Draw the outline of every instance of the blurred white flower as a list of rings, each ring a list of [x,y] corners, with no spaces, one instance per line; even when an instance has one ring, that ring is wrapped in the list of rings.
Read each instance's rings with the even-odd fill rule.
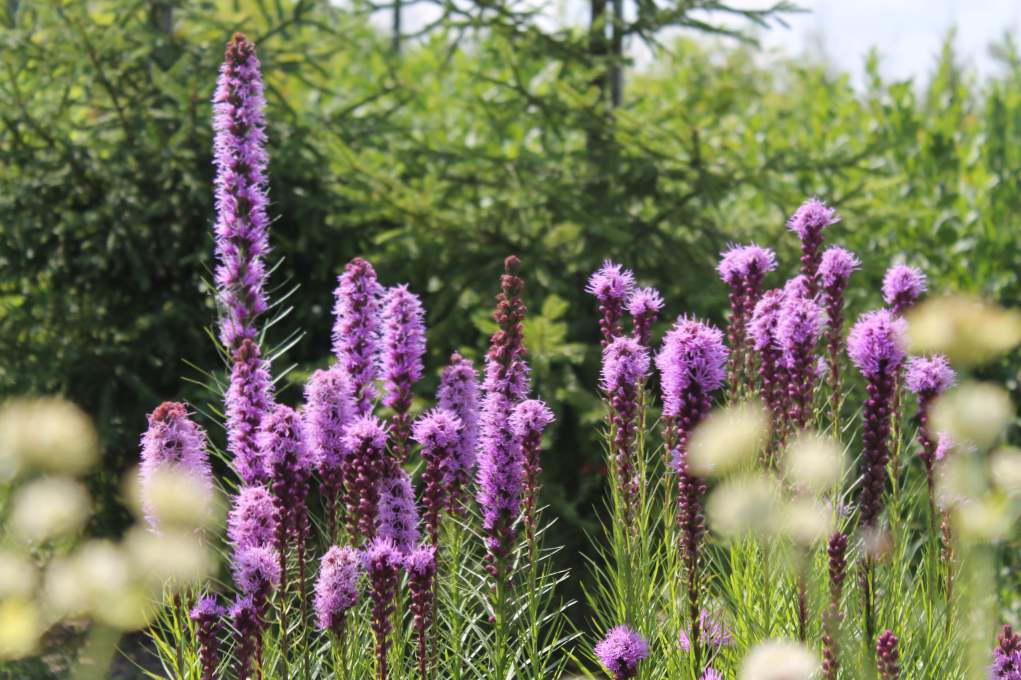
[[[29,597],[33,592],[36,586],[38,578],[36,568],[26,556],[6,550],[0,550],[0,598],[19,597]]]
[[[965,366],[981,364],[1009,351],[1021,342],[1021,314],[1014,310],[1007,310],[979,299],[957,295],[932,298],[921,303],[909,314],[909,350],[914,354],[942,354],[948,357],[953,364]]]
[[[692,472],[700,476],[721,476],[738,468],[747,461],[754,459],[764,442],[768,427],[768,416],[759,401],[748,401],[715,410],[694,430],[689,441],[687,451],[689,465]]]
[[[816,655],[804,646],[795,642],[782,640],[772,640],[758,644],[752,648],[743,661],[738,676],[739,680],[812,680],[820,668]]]
[[[1014,408],[1006,390],[999,386],[988,383],[968,382],[940,397],[933,406],[932,415],[933,431],[946,432],[954,442],[971,443],[983,450],[991,446],[1014,417]]]
[[[709,495],[706,504],[706,510],[710,525],[715,531],[725,537],[736,537],[746,533],[750,533],[765,536],[769,535],[775,530],[780,506],[780,493],[777,483],[772,478],[762,474],[749,474],[724,482]]]
[[[54,537],[74,533],[82,527],[89,516],[90,500],[87,491],[79,482],[65,477],[43,477],[27,484],[16,491],[13,497],[9,526],[12,532],[21,539],[31,542],[42,542]]]
[[[0,408],[0,478],[10,478],[25,468],[79,476],[91,469],[98,457],[98,436],[89,418],[74,404],[59,398],[23,399],[10,400]]]
[[[832,488],[840,479],[843,474],[846,463],[843,448],[831,437],[815,433],[803,433],[794,440],[784,453],[783,462],[785,479],[789,480],[796,486],[805,490],[820,493]]]

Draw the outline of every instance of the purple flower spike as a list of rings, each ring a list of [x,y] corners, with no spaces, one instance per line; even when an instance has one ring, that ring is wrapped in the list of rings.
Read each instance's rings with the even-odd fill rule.
[[[278,530],[277,511],[273,497],[264,486],[248,486],[241,488],[227,517],[227,535],[230,543],[236,551],[247,547],[275,545]]]
[[[863,314],[852,329],[848,341],[848,354],[868,381],[868,398],[865,403],[863,417],[864,422],[862,468],[863,481],[859,503],[861,524],[865,527],[873,527],[880,512],[890,447],[891,413],[896,378],[905,357],[904,343],[905,323],[902,318],[895,317],[886,309]]]
[[[370,585],[370,595],[372,603],[372,616],[371,627],[374,633],[377,670],[377,678],[384,680],[388,677],[387,670],[387,656],[391,643],[390,637],[396,592],[399,574],[404,562],[404,557],[391,540],[379,536],[369,544],[362,556],[363,563]]]
[[[221,629],[221,621],[226,612],[218,603],[214,596],[203,596],[190,611],[189,617],[196,625],[196,636],[199,646],[199,656],[202,669],[201,680],[214,680],[220,657],[219,646],[219,637]]]
[[[755,307],[748,324],[748,332],[751,339],[753,348],[759,356],[760,397],[769,410],[771,437],[766,453],[766,461],[771,462],[782,438],[783,428],[786,418],[786,375],[781,361],[782,357],[777,338],[777,331],[781,310],[785,297],[784,290],[775,289],[765,292]]]
[[[838,246],[834,246],[827,249],[822,255],[818,271],[820,282],[824,289],[845,290],[851,273],[860,269],[862,263],[853,253],[846,249]]]
[[[887,630],[879,636],[876,644],[877,664],[877,669],[881,680],[899,680],[900,674],[898,644],[898,638],[889,630]]]
[[[283,552],[286,546],[285,537],[290,536],[302,539],[307,528],[306,503],[308,491],[308,483],[314,467],[314,460],[308,445],[302,419],[294,410],[285,405],[278,405],[263,421],[259,437],[260,449],[263,459],[271,477],[271,488],[277,508],[279,548]]]
[[[455,456],[451,457],[449,466],[444,472],[444,483],[448,490],[448,509],[452,512],[460,512],[468,482],[474,470],[476,450],[479,433],[479,393],[478,376],[472,362],[455,352],[451,357],[449,365],[444,369],[437,395],[438,407],[449,411],[460,419],[462,427],[459,444]]]
[[[257,648],[259,646],[262,629],[260,614],[251,597],[245,596],[237,599],[228,613],[234,630],[238,639],[235,645],[235,650],[234,654],[237,666],[236,678],[249,678]]]
[[[812,393],[815,380],[815,363],[813,352],[823,330],[823,312],[813,300],[795,295],[786,295],[780,310],[776,328],[776,339],[781,352],[781,357],[787,376],[788,416],[792,431],[796,432],[806,428],[810,414]]]
[[[895,315],[901,316],[912,307],[927,289],[927,280],[924,274],[918,269],[905,265],[894,265],[888,269],[884,277],[882,289],[885,303]]]
[[[262,419],[273,407],[272,383],[268,362],[262,359],[258,345],[253,340],[245,339],[235,354],[229,385],[225,398],[228,450],[232,455],[235,469],[244,483],[250,485],[268,481],[268,473],[262,461],[257,441]]]
[[[645,639],[638,633],[626,626],[618,626],[611,629],[601,641],[595,645],[594,651],[597,658],[614,680],[625,680],[636,677],[638,670],[638,663],[649,656],[649,647]]]
[[[609,424],[614,435],[611,448],[618,491],[623,502],[626,525],[633,531],[631,524],[637,510],[639,480],[636,474],[632,455],[636,430],[639,396],[648,375],[650,364],[649,351],[635,338],[617,338],[604,349],[600,386],[606,396],[609,408]]]
[[[817,274],[821,256],[820,251],[823,241],[823,232],[825,228],[840,221],[835,210],[813,197],[801,205],[787,223],[788,228],[797,234],[801,242],[802,255],[801,260],[801,273],[806,279],[807,297],[814,298],[818,288]]]
[[[149,490],[154,476],[161,470],[175,470],[186,474],[211,497],[213,490],[213,482],[206,451],[206,432],[189,418],[185,404],[178,402],[164,402],[148,416],[148,428],[141,440],[141,461],[139,470],[143,512],[152,531],[159,531],[159,519],[151,503]]]
[[[383,404],[394,410],[393,423],[391,430],[393,447],[398,461],[402,463],[406,461],[410,426],[408,415],[412,400],[412,385],[422,377],[423,371],[422,358],[426,349],[426,338],[423,308],[419,298],[408,291],[407,286],[401,285],[387,291],[383,306],[382,356],[382,372],[385,386]]]
[[[343,632],[347,612],[357,603],[359,582],[362,575],[361,555],[354,548],[333,546],[328,549],[321,561],[319,575],[315,585],[314,606],[317,624],[320,630],[339,635]]]
[[[409,477],[402,469],[398,468],[391,475],[381,480],[377,516],[377,536],[390,539],[402,553],[408,554],[419,541],[419,515],[415,500],[415,494]]]
[[[376,394],[374,383],[378,376],[379,366],[380,316],[380,299],[383,288],[378,284],[376,273],[371,264],[362,258],[354,258],[345,268],[345,272],[338,277],[338,286],[335,293],[333,340],[333,351],[340,364],[349,376],[351,392],[355,400],[358,415],[367,415],[371,413]]]
[[[728,324],[728,336],[732,352],[730,358],[730,374],[729,378],[731,395],[736,395],[739,384],[742,380],[749,380],[750,376],[746,374],[748,369],[746,330],[749,317],[761,295],[761,284],[766,274],[774,270],[777,266],[775,254],[772,250],[753,244],[740,246],[732,246],[723,253],[717,268],[722,280],[729,286],[730,316]]]
[[[418,644],[419,678],[427,678],[429,657],[428,631],[432,623],[434,602],[433,587],[436,570],[436,546],[430,545],[417,548],[407,558],[405,563],[411,594],[411,608]]]
[[[597,298],[601,315],[600,324],[602,335],[602,342],[604,347],[621,334],[621,319],[623,307],[630,297],[635,285],[635,279],[632,272],[607,259],[600,269],[590,276],[585,291]]]
[[[628,311],[632,318],[633,324],[632,336],[644,346],[648,347],[651,339],[651,328],[665,304],[659,292],[653,288],[638,288],[632,294],[627,303]]]
[[[733,636],[725,627],[706,610],[702,609],[698,617],[699,625],[699,638],[704,646],[711,647],[717,649],[724,646],[728,646],[733,643]],[[691,652],[691,639],[686,631],[682,629],[679,635],[679,645],[683,652]]]
[[[264,610],[269,595],[280,582],[281,578],[281,568],[278,560],[279,554],[270,546],[249,546],[239,550],[234,554],[232,563],[234,579],[244,595],[250,597],[260,615]]]
[[[997,645],[993,653],[993,663],[989,670],[991,680],[1021,680],[1021,638],[1015,633],[1010,625],[1004,625],[997,637]]]
[[[823,253],[818,271],[823,293],[822,297],[828,320],[827,329],[827,355],[831,396],[831,411],[834,422],[838,422],[842,388],[842,379],[840,367],[840,358],[843,352],[843,336],[845,293],[850,274],[860,268],[861,263],[853,253],[841,247],[835,246],[829,248]]]
[[[220,341],[233,353],[245,338],[253,341],[256,337],[255,318],[266,310],[267,302],[264,286],[266,275],[263,259],[268,251],[268,186],[263,84],[254,44],[238,32],[228,44],[213,100],[213,111],[216,221],[215,225],[217,265],[215,275],[221,309]]]
[[[334,537],[337,518],[337,509],[343,490],[343,469],[346,452],[343,445],[344,428],[355,418],[356,411],[347,374],[338,363],[327,370],[317,370],[310,377],[305,387],[306,406],[303,415],[312,455],[321,479],[320,488],[326,510],[328,535]]]
[[[359,538],[370,540],[375,536],[375,523],[379,498],[379,483],[384,471],[386,451],[387,434],[377,418],[369,415],[356,420],[346,428],[343,441],[348,454],[345,466],[345,478],[348,533],[352,540]]]
[[[822,671],[825,680],[837,680],[839,669],[839,653],[838,648],[839,628],[842,617],[840,606],[846,570],[847,535],[837,531],[830,536],[827,547],[830,599],[822,618],[823,629],[822,633],[823,653]]]
[[[926,468],[931,503],[934,499],[935,485],[933,467],[939,453],[940,442],[930,430],[929,423],[931,407],[934,400],[953,385],[956,378],[956,374],[945,357],[939,354],[928,358],[914,357],[909,360],[906,373],[906,387],[918,397],[919,426],[917,438],[921,448],[920,455]]]
[[[458,458],[462,439],[462,422],[452,411],[442,408],[436,408],[426,413],[415,422],[412,431],[412,438],[421,445],[421,455],[425,463],[425,468],[422,475],[424,486],[423,497],[426,531],[432,545],[438,545],[439,535],[440,515],[444,507],[448,507],[447,488],[447,479],[456,480],[460,478],[461,468]]]
[[[536,515],[539,496],[539,480],[542,470],[540,457],[542,432],[554,419],[554,415],[544,402],[532,399],[521,402],[514,409],[509,420],[510,429],[520,445],[524,464],[524,489],[526,533],[530,543],[534,541],[536,525]]]
[[[723,676],[719,672],[714,669],[710,667],[705,670],[700,679],[701,680],[724,680]]]

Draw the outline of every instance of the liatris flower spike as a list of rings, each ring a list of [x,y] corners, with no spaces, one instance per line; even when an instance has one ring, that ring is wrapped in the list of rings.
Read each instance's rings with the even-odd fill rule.
[[[422,376],[424,367],[422,361],[426,346],[426,337],[423,307],[417,296],[409,292],[406,286],[402,285],[386,291],[383,306],[382,356],[381,366],[384,383],[383,403],[394,411],[391,430],[392,445],[398,462],[402,463],[406,461],[410,426],[408,415],[412,400],[412,387]]]
[[[211,498],[213,491],[213,482],[206,451],[206,432],[190,419],[185,405],[178,402],[164,402],[149,415],[148,428],[141,440],[141,461],[139,470],[143,511],[150,528],[155,531],[159,531],[160,519],[151,503],[150,490],[155,476],[161,471],[172,470],[186,475]]]
[[[623,307],[630,297],[635,285],[635,279],[632,272],[607,259],[600,269],[591,275],[585,290],[597,298],[601,315],[600,324],[602,335],[602,343],[604,347],[621,334],[621,320]]]
[[[997,637],[997,645],[993,653],[993,662],[989,669],[991,680],[1021,680],[1021,637],[1014,633],[1010,625],[1004,625]]]
[[[632,453],[636,431],[639,394],[649,373],[650,361],[648,350],[635,338],[620,337],[616,339],[604,349],[601,379],[601,387],[606,397],[610,409],[609,422],[614,435],[611,447],[618,490],[624,504],[625,520],[629,525],[637,510],[638,480],[636,476]]]
[[[787,376],[788,416],[792,432],[796,433],[807,426],[811,408],[811,400],[815,379],[814,372],[815,364],[813,350],[821,335],[823,326],[822,310],[813,300],[789,293],[781,306],[776,329],[776,337]]]
[[[306,529],[306,501],[308,490],[308,482],[314,467],[314,461],[307,440],[302,419],[294,410],[285,405],[279,405],[263,420],[259,441],[261,454],[272,480],[271,487],[277,509],[278,535],[301,537]],[[278,546],[282,550],[286,549],[282,539]]]
[[[248,486],[241,488],[234,500],[227,519],[227,535],[230,543],[236,551],[251,546],[275,545],[278,531],[277,511],[273,497],[264,486]]]
[[[225,398],[225,423],[228,439],[228,450],[232,454],[234,467],[244,483],[250,485],[268,481],[268,472],[263,463],[257,441],[262,419],[273,406],[272,381],[268,363],[262,359],[258,345],[250,339],[244,339],[235,354],[229,385]]]
[[[847,536],[839,531],[831,535],[827,547],[829,575],[830,601],[823,614],[823,631],[822,635],[823,651],[823,661],[822,665],[823,675],[826,680],[837,680],[839,668],[839,652],[838,648],[839,628],[842,617],[840,606],[846,569]]]
[[[839,418],[842,384],[840,369],[840,360],[843,350],[843,337],[845,292],[850,275],[861,267],[859,259],[851,252],[838,246],[829,248],[823,253],[818,270],[822,291],[823,304],[828,318],[827,329],[827,356],[831,396],[831,409],[834,422]]]
[[[348,453],[345,468],[345,494],[349,537],[354,541],[358,538],[369,540],[375,536],[377,510],[379,497],[379,482],[383,474],[387,435],[379,420],[372,416],[364,416],[347,426],[344,436],[344,446]]]
[[[884,301],[894,314],[900,316],[910,309],[927,289],[927,281],[925,275],[918,269],[905,265],[894,265],[888,269],[884,277],[882,289]]]
[[[267,169],[263,82],[254,44],[238,32],[228,44],[213,100],[213,109],[216,221],[216,252],[218,261],[215,274],[221,308],[220,340],[233,354],[244,339],[256,339],[255,318],[266,310],[267,302],[264,286],[266,275],[263,259],[268,252]]]
[[[627,306],[628,311],[632,318],[633,326],[632,336],[644,346],[648,347],[651,339],[651,329],[664,305],[664,301],[659,292],[653,288],[638,288],[633,292],[628,301]]]
[[[733,246],[723,253],[717,268],[721,278],[729,287],[730,317],[728,324],[728,335],[731,350],[730,365],[730,393],[735,395],[740,381],[747,378],[743,373],[746,367],[746,336],[748,319],[761,295],[761,285],[765,275],[776,268],[776,257],[772,250],[753,244],[748,245]]]
[[[233,628],[237,636],[234,651],[234,656],[237,668],[236,678],[251,678],[250,672],[255,662],[256,649],[260,646],[260,637],[262,633],[262,625],[260,621],[260,615],[251,597],[245,596],[237,599],[228,613]]]
[[[310,377],[305,387],[306,404],[303,414],[312,455],[321,480],[320,489],[326,511],[327,529],[329,537],[335,536],[338,506],[343,490],[343,467],[346,454],[343,443],[344,428],[355,418],[356,410],[347,374],[341,365],[337,364],[326,370],[317,370]]]
[[[333,352],[349,377],[351,392],[354,398],[358,415],[365,416],[371,413],[376,394],[374,383],[379,373],[380,300],[383,291],[377,280],[376,272],[370,263],[361,258],[356,258],[345,266],[345,272],[338,277],[338,284],[335,294],[333,340]]]
[[[429,651],[428,630],[432,622],[434,601],[433,584],[436,572],[436,545],[425,545],[416,549],[407,556],[405,563],[411,594],[411,608],[418,645],[419,669],[419,677],[425,680],[428,676]]]
[[[706,610],[702,609],[699,615],[699,638],[704,646],[708,646],[716,649],[733,643],[733,636],[727,629]],[[691,652],[691,639],[687,631],[682,629],[679,634],[678,644],[681,650],[687,652]]]
[[[818,289],[817,275],[821,257],[820,249],[823,242],[823,229],[840,221],[835,210],[817,199],[812,198],[802,204],[787,223],[788,228],[797,234],[801,243],[801,273],[805,278],[807,297],[814,297]]]
[[[408,554],[419,541],[419,515],[411,482],[407,474],[398,467],[391,475],[380,480],[376,535],[380,537],[390,539],[401,553]]]
[[[626,626],[618,626],[611,629],[601,641],[595,645],[594,651],[597,658],[614,680],[625,680],[636,677],[638,670],[638,664],[649,656],[649,647],[645,639],[635,631]]]
[[[760,397],[769,409],[771,437],[766,453],[766,460],[771,461],[782,437],[782,431],[786,416],[787,391],[784,370],[781,362],[782,356],[777,339],[777,328],[785,295],[782,290],[776,289],[765,292],[755,307],[748,324],[748,331],[753,347],[759,354]]]
[[[475,459],[479,430],[479,393],[478,376],[472,362],[455,352],[442,374],[440,386],[437,393],[437,406],[451,412],[459,418],[462,426],[459,445],[455,456],[451,457],[449,467],[445,470],[444,483],[448,490],[448,507],[451,512],[458,512],[464,499],[463,497],[475,465]]]
[[[460,479],[460,449],[462,437],[462,421],[451,411],[444,408],[436,408],[426,413],[415,422],[412,429],[412,438],[421,445],[421,455],[426,465],[422,475],[424,487],[423,498],[426,532],[432,545],[438,545],[440,516],[443,509],[448,506],[447,490],[449,482]]]
[[[524,483],[525,519],[527,536],[530,543],[534,540],[536,525],[536,515],[539,493],[539,477],[542,471],[540,458],[542,434],[547,425],[553,421],[554,415],[543,401],[530,399],[516,405],[509,419],[510,428],[521,449],[524,468]]]
[[[317,624],[320,630],[339,635],[344,631],[346,613],[357,603],[359,584],[362,574],[362,563],[360,554],[354,548],[333,546],[328,549],[320,563],[319,575],[315,585],[314,606]]]
[[[239,549],[232,557],[232,563],[234,580],[243,594],[250,597],[257,610],[262,614],[270,594],[280,582],[281,576],[281,569],[278,559],[278,555],[272,546],[264,545],[262,546],[250,546]]]
[[[222,628],[221,620],[227,612],[217,603],[216,597],[204,595],[190,611],[190,618],[196,625],[196,636],[199,646],[199,656],[201,667],[201,680],[215,680],[220,657],[219,644],[219,636]]]
[[[881,680],[899,680],[900,674],[898,644],[898,639],[890,630],[886,630],[881,634],[876,643],[877,663],[877,669]]]
[[[369,543],[362,556],[363,564],[369,581],[372,606],[371,614],[372,618],[371,625],[375,640],[377,680],[386,680],[388,667],[387,656],[391,644],[390,635],[393,623],[394,603],[399,574],[405,558],[389,538],[378,537]]]
[[[955,383],[956,375],[946,358],[940,354],[929,357],[913,357],[908,361],[905,384],[909,390],[917,396],[919,420],[918,441],[921,448],[920,455],[926,468],[930,492],[934,491],[933,467],[939,444],[938,438],[930,429],[930,412],[933,401]]]

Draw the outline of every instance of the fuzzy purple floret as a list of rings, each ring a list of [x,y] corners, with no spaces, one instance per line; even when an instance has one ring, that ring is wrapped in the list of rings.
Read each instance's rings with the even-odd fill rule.
[[[989,669],[990,680],[1021,680],[1021,638],[1015,633],[1010,625],[1004,625],[997,636],[997,645],[993,653],[993,662]]]
[[[314,604],[317,625],[320,630],[339,634],[343,631],[346,614],[357,603],[359,586],[363,568],[361,556],[358,551],[350,547],[331,546],[321,560],[319,575],[315,585]]]
[[[637,425],[639,396],[650,369],[649,351],[635,338],[618,338],[604,349],[600,386],[606,396],[609,408],[609,422],[614,434],[611,451],[614,460],[617,486],[623,500],[628,524],[637,512],[638,483],[632,454]]]
[[[705,670],[701,676],[699,680],[724,680],[723,675],[714,669],[710,667]]]
[[[777,265],[775,253],[770,249],[753,243],[748,245],[733,245],[721,254],[721,258],[716,269],[724,283],[733,288],[743,288],[750,284],[756,286],[760,283],[766,274],[776,269]]]
[[[195,623],[196,637],[199,648],[199,656],[201,667],[201,680],[214,680],[220,657],[219,644],[219,636],[222,625],[222,619],[227,613],[218,603],[215,596],[202,596],[189,613],[190,619]]]
[[[153,477],[161,470],[174,470],[186,474],[211,497],[213,490],[213,481],[206,450],[206,432],[190,419],[185,404],[178,402],[164,402],[148,416],[148,428],[141,440],[140,466],[139,471],[143,511],[147,522],[153,531],[159,530],[159,519],[149,497]]]
[[[390,635],[395,607],[394,603],[399,575],[404,563],[404,557],[391,540],[378,536],[367,547],[362,555],[363,565],[370,585],[371,613],[371,626],[374,636],[378,678],[387,678],[387,656],[391,644]]]
[[[437,406],[451,412],[459,418],[462,427],[456,456],[452,458],[448,473],[444,477],[444,482],[450,489],[451,500],[459,504],[462,500],[463,491],[474,469],[479,430],[479,388],[478,375],[473,363],[455,352],[451,357],[449,365],[443,371],[437,395]]]
[[[305,385],[305,407],[302,414],[304,419],[312,455],[321,480],[320,489],[326,512],[327,530],[332,537],[336,525],[338,508],[343,490],[343,473],[346,451],[343,445],[344,428],[356,417],[356,409],[347,373],[341,365],[337,364],[326,370],[316,370]]]
[[[907,364],[905,385],[913,393],[920,396],[938,396],[954,385],[956,374],[944,355],[934,355],[930,357],[912,357]]]
[[[418,645],[419,677],[428,678],[429,647],[428,640],[428,630],[432,622],[434,603],[433,585],[436,573],[436,545],[426,545],[418,548],[408,555],[405,561],[405,569],[408,575],[409,588],[411,592],[411,609]]]
[[[734,640],[732,635],[721,622],[716,619],[706,610],[702,609],[699,615],[699,638],[704,646],[718,648],[732,644]],[[679,634],[679,648],[686,653],[691,651],[691,639],[687,631],[682,629]]]
[[[613,675],[614,680],[623,680],[635,677],[638,671],[638,664],[649,656],[649,647],[647,641],[639,634],[630,628],[622,625],[612,628],[601,641],[596,644],[594,650],[596,657],[608,672]]]
[[[632,336],[645,346],[649,345],[651,337],[651,329],[665,303],[659,292],[654,288],[636,288],[627,302],[627,309],[632,318],[633,329]]]
[[[600,326],[604,346],[621,333],[621,321],[622,311],[635,286],[635,278],[632,272],[607,259],[600,269],[590,276],[585,291],[597,298],[601,315]]]
[[[261,612],[271,591],[280,583],[281,575],[281,570],[279,562],[279,555],[272,546],[265,545],[261,546],[248,546],[240,549],[235,552],[232,559],[232,567],[234,580],[244,595],[251,597],[257,609]]]
[[[427,412],[414,423],[411,436],[421,447],[421,455],[425,464],[422,477],[424,487],[422,496],[426,531],[432,545],[438,544],[440,517],[442,510],[451,505],[450,493],[459,493],[453,486],[458,486],[463,478],[463,470],[458,456],[462,438],[462,421],[451,411],[444,408],[437,408]]]
[[[723,341],[723,334],[719,329],[693,318],[681,317],[666,335],[662,348],[655,358],[656,367],[660,370],[664,417],[676,418],[682,410],[686,394],[694,388],[703,393],[712,393],[722,385],[726,372],[728,350]]]
[[[235,34],[227,47],[213,99],[213,110],[216,222],[215,228],[217,264],[215,275],[222,310],[220,334],[221,343],[232,351],[238,348],[242,340],[256,338],[255,318],[267,309],[267,300],[264,287],[266,275],[263,259],[268,252],[268,186],[263,84],[254,44],[240,34]]]
[[[837,246],[833,246],[824,251],[821,257],[818,271],[820,282],[824,289],[845,289],[851,273],[860,269],[862,263],[850,250]]]
[[[901,315],[913,306],[927,289],[927,280],[925,275],[918,269],[903,264],[891,266],[887,271],[884,277],[882,289],[884,301],[894,314]]]
[[[258,444],[258,434],[263,417],[273,408],[272,380],[268,363],[262,357],[258,346],[253,340],[245,339],[235,354],[229,385],[225,397],[225,423],[228,440],[228,450],[232,454],[234,467],[245,484],[253,484],[268,481],[268,472],[262,460]]]
[[[277,511],[272,494],[262,485],[242,487],[235,497],[227,519],[227,534],[229,542],[235,550],[253,546],[274,545],[277,537]]]
[[[787,222],[787,227],[798,235],[801,243],[801,274],[806,277],[807,297],[814,297],[818,289],[818,269],[821,255],[820,251],[823,241],[823,232],[827,227],[840,221],[835,210],[816,198],[812,198],[803,203]]]
[[[260,452],[271,478],[271,488],[277,510],[278,536],[290,535],[300,539],[307,527],[306,504],[309,480],[314,469],[315,461],[308,443],[302,418],[291,408],[285,405],[278,405],[263,421],[259,436]],[[284,549],[284,542],[279,539],[277,548]]]
[[[335,319],[332,335],[333,351],[340,364],[349,376],[351,392],[359,415],[367,415],[371,412],[376,395],[375,382],[379,374],[380,332],[380,299],[383,292],[372,265],[362,258],[356,258],[346,265],[344,273],[339,276],[335,297],[334,313]]]
[[[533,541],[536,528],[536,517],[539,495],[539,479],[542,471],[540,454],[542,434],[547,425],[553,421],[554,415],[544,402],[530,398],[516,405],[509,419],[510,429],[521,447],[524,469],[523,492],[525,504],[525,521],[528,540]]]
[[[402,553],[408,554],[419,541],[419,514],[411,481],[407,474],[398,467],[391,475],[381,480],[379,490],[379,497],[376,524],[376,536],[390,539]]]
[[[375,524],[379,499],[379,483],[386,468],[386,455],[387,433],[378,419],[373,416],[365,416],[356,420],[346,428],[343,440],[344,446],[348,453],[344,468],[346,504],[349,536],[353,539],[360,537],[368,541],[375,536]]]
[[[788,417],[793,430],[797,431],[806,427],[810,412],[816,365],[813,352],[823,330],[823,311],[813,300],[795,295],[786,295],[780,310],[776,328],[776,340],[781,353],[781,360],[787,376]]]
[[[736,394],[739,384],[744,380],[750,380],[747,350],[747,327],[748,319],[761,295],[761,284],[766,274],[776,268],[776,257],[772,250],[754,244],[732,246],[722,254],[717,269],[722,279],[729,287],[730,316],[728,321],[727,334],[731,350],[730,359],[730,388],[732,396]]]
[[[888,310],[876,310],[862,315],[851,330],[848,340],[848,353],[855,366],[867,377],[874,377],[882,373],[896,371],[904,361],[906,354],[905,345],[906,323],[903,319],[895,317]]]
[[[422,376],[424,368],[422,358],[426,349],[425,315],[420,299],[409,291],[404,284],[387,290],[383,304],[382,354],[381,367],[384,384],[383,404],[393,409],[392,441],[399,461],[405,461],[407,454],[407,442],[410,426],[408,415],[412,400],[412,387]]]
[[[234,656],[237,670],[235,676],[239,678],[249,678],[258,644],[262,626],[260,619],[260,611],[251,597],[247,596],[239,596],[228,612],[229,617],[237,638],[234,650]]]

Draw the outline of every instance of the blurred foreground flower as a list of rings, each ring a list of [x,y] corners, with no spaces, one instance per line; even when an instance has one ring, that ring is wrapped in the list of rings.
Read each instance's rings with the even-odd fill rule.
[[[791,641],[773,640],[758,644],[748,654],[742,663],[738,676],[739,680],[812,680],[818,672],[819,666],[817,656],[802,645]]]
[[[1003,430],[1014,418],[1014,408],[1006,390],[999,386],[988,383],[968,382],[948,392],[935,402],[932,413],[933,429],[940,432],[946,432],[954,442],[961,444],[972,443],[982,451],[991,446],[1001,434]]]
[[[700,476],[721,476],[740,467],[747,461],[754,460],[757,453],[765,442],[768,428],[768,414],[758,400],[731,405],[714,411],[693,431],[688,447],[688,465],[693,473]]]
[[[914,354],[944,354],[954,365],[971,366],[983,363],[1011,350],[1021,342],[1021,314],[1014,310],[1007,310],[975,298],[957,295],[934,298],[919,304],[909,315],[909,350]]]
[[[724,537],[734,538],[748,533],[764,536],[770,535],[774,530],[781,499],[780,490],[775,480],[763,474],[748,474],[725,482],[712,492],[707,501],[707,514],[711,527]]]
[[[29,543],[42,543],[49,539],[74,533],[82,527],[90,514],[90,499],[85,489],[80,483],[65,477],[44,477],[33,481],[17,490],[13,497],[11,514],[7,523],[13,534]]]
[[[98,436],[88,417],[75,405],[61,398],[46,397],[14,399],[0,407],[0,478],[12,478],[25,468],[34,468],[50,472],[77,475],[87,472],[96,462],[98,455]]]
[[[785,478],[795,485],[809,491],[821,493],[831,489],[842,477],[846,463],[844,452],[838,442],[831,437],[812,433],[804,433],[791,443],[784,455],[783,464]]]

